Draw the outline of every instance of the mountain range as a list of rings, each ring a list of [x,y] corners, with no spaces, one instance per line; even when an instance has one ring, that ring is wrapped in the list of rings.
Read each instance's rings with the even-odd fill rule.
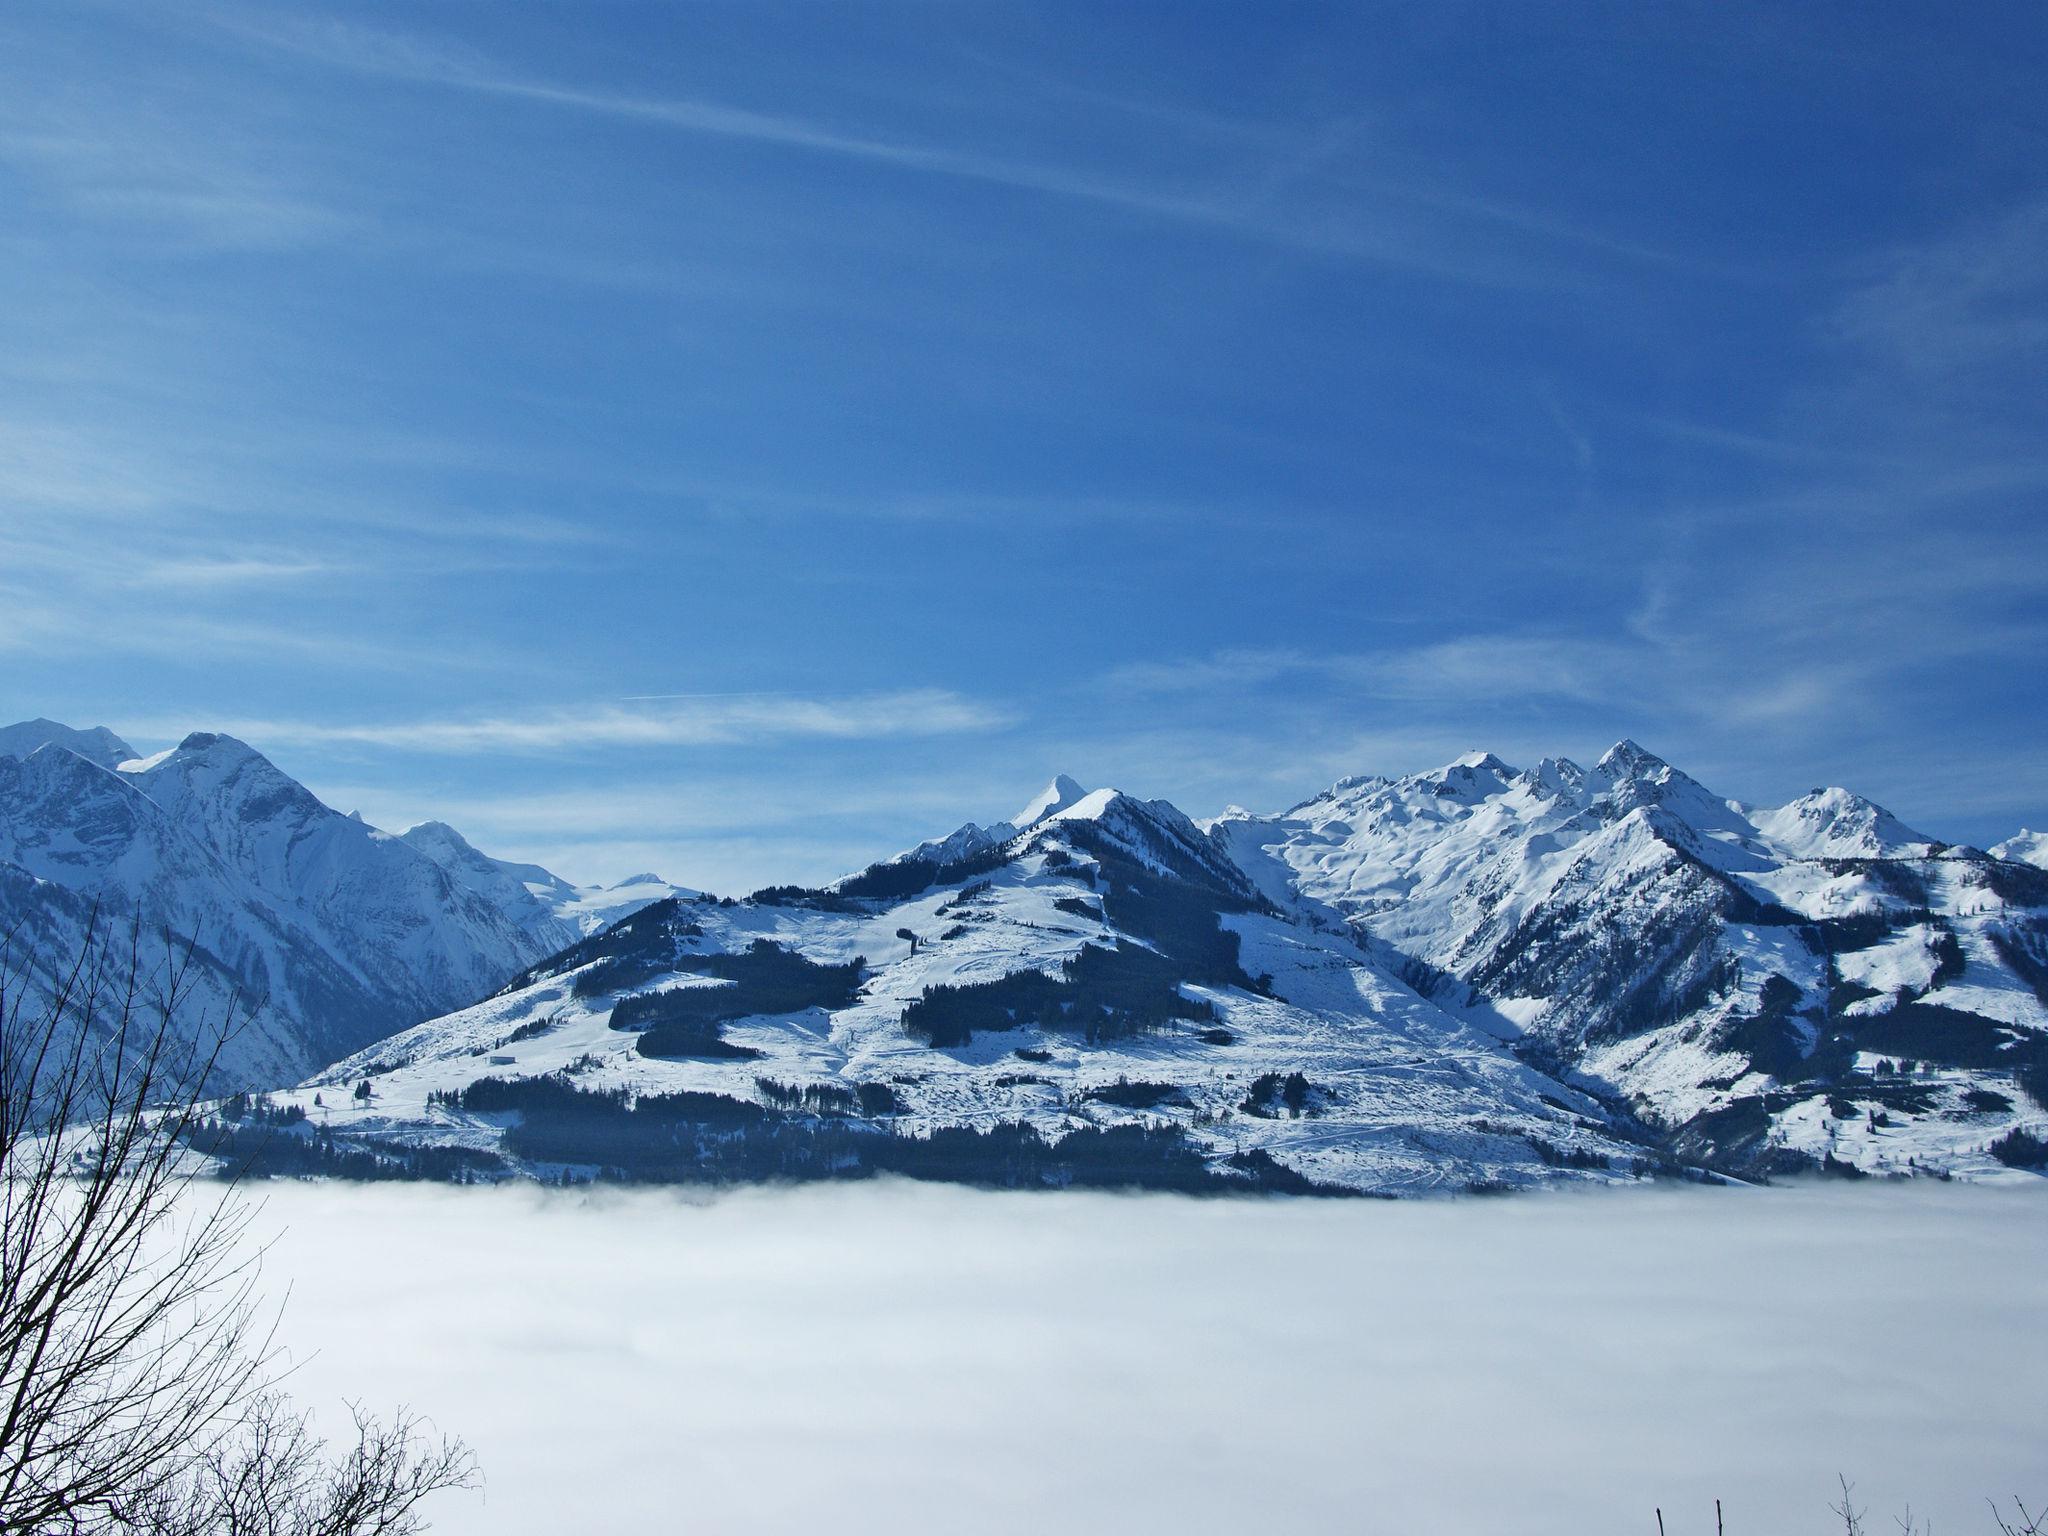
[[[1286,812],[1193,821],[1170,804],[1059,779],[1008,821],[962,827],[821,888],[769,887],[744,900],[666,899],[528,969],[492,997],[374,1044],[280,1098],[322,1146],[462,1175],[496,1170],[669,1179],[837,1176],[871,1170],[988,1181],[1323,1189],[1384,1194],[1637,1177],[1656,1170],[1751,1179],[1801,1171],[2005,1179],[2036,1158],[2048,1085],[2048,876],[2025,837],[1995,853],[1940,843],[1845,789],[1821,789],[1772,809],[1726,800],[1634,743],[1622,741],[1589,768],[1558,758],[1522,770],[1479,752],[1422,775],[1349,779]]]
[[[1839,787],[1764,809],[1724,798],[1630,741],[1588,766],[1551,758],[1524,770],[1477,752],[1425,774],[1347,779],[1287,811],[1192,820],[1172,805],[1058,778],[1010,819],[958,828],[823,887],[772,886],[735,901],[643,880],[600,891],[481,854],[440,822],[393,836],[330,809],[243,743],[203,732],[146,759],[111,735],[34,722],[0,732],[0,919],[59,954],[92,909],[199,939],[203,994],[265,998],[234,1067],[237,1083],[267,1086],[264,1158],[318,1171],[699,1180],[891,1172],[1004,1183],[1096,1183],[1397,1193],[1635,1177],[1657,1170],[1746,1179],[1802,1170],[2009,1178],[2039,1159],[2048,1077],[2048,841],[2025,832],[1990,851],[1946,845]]]

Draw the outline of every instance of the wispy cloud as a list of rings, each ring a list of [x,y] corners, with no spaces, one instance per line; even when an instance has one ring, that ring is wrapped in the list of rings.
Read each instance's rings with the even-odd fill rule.
[[[1328,673],[1351,666],[1358,658],[1317,656],[1293,649],[1223,650],[1206,657],[1124,663],[1105,673],[1099,681],[1109,691],[1142,694],[1174,694],[1254,687],[1296,673]]]
[[[1387,697],[1414,701],[1518,698],[1540,696],[1623,705],[1635,688],[1649,655],[1633,642],[1512,634],[1463,637],[1365,659],[1358,668],[1359,679]]]
[[[932,770],[922,757],[901,761],[888,773],[852,776],[793,752],[748,756],[743,772],[727,757],[721,770],[677,773],[662,767],[592,758],[570,767],[557,760],[548,766],[544,787],[493,793],[464,776],[437,787],[408,775],[389,782],[326,776],[333,763],[314,752],[306,782],[328,805],[357,810],[373,824],[398,831],[428,818],[448,822],[492,855],[531,860],[574,879],[607,881],[650,867],[687,884],[721,891],[753,889],[767,883],[829,879],[971,820],[987,822],[1007,813],[1050,773],[1011,762],[1005,771]]]
[[[255,152],[215,137],[195,138],[172,117],[151,113],[133,101],[96,103],[88,114],[76,103],[43,101],[34,127],[23,126],[20,110],[0,116],[0,158],[86,219],[143,230],[151,239],[141,247],[163,254],[189,255],[220,252],[282,252],[329,241],[347,232],[356,221],[339,209],[259,168]]]
[[[1496,633],[1369,652],[1319,654],[1290,649],[1225,651],[1203,658],[1125,664],[1106,673],[1100,682],[1111,691],[1152,694],[1245,690],[1293,678],[1383,699],[1420,701],[1485,700],[1542,695],[1584,700],[1615,699],[1624,687],[1626,675],[1644,662],[1649,650],[1641,643]]]
[[[144,566],[127,579],[136,586],[191,587],[205,588],[294,582],[306,578],[337,574],[349,568],[324,561],[231,557],[158,560]]]
[[[646,97],[611,91],[581,89],[512,73],[473,49],[460,49],[415,36],[329,20],[315,22],[246,13],[216,13],[216,18],[248,38],[356,72],[522,100],[599,115],[651,123],[689,133],[752,142],[1106,203],[1174,217],[1218,220],[1226,216],[1222,205],[1208,199],[1166,195],[1045,166],[833,129],[807,119],[683,97]]]
[[[1211,770],[1227,761],[1245,789],[1283,781],[1305,791],[1317,787],[1311,768],[1336,775],[1422,768],[1474,747],[1537,756],[1600,749],[1625,733],[1661,742],[1682,755],[1706,753],[1742,764],[1742,752],[1765,752],[1788,761],[1838,746],[1851,722],[1861,734],[1896,728],[1898,708],[1884,692],[1901,656],[1874,640],[1860,652],[1789,640],[1787,630],[1770,628],[1773,600],[1738,590],[1718,599],[1719,625],[1703,631],[1689,592],[1683,612],[1609,636],[1582,637],[1500,632],[1359,653],[1252,651],[1123,666],[1097,680],[1111,698],[1171,697],[1183,717],[1209,725],[1208,764],[1196,764],[1190,752],[1153,741],[1181,778],[1237,794]],[[2005,633],[1969,640],[1970,655],[1991,655],[2020,637]]]
[[[110,619],[107,611],[75,598],[48,601],[28,585],[0,580],[0,651],[35,660],[43,672],[88,658],[136,658],[157,663],[169,655],[185,660],[229,658],[288,664],[307,669],[308,676],[374,671],[389,677],[418,676],[422,650],[417,643],[367,636],[357,627],[326,627],[286,618],[215,617],[168,608]],[[528,679],[549,666],[545,659],[511,655],[483,641],[464,639],[438,646],[432,655],[434,670],[474,674],[515,674]],[[158,721],[157,737],[175,739],[189,726]]]
[[[1002,708],[937,688],[830,698],[777,694],[750,694],[689,698],[637,709],[608,704],[501,715],[369,723],[334,723],[284,719],[229,721],[217,728],[256,742],[300,746],[350,746],[459,756],[480,753],[547,754],[593,749],[729,746],[806,738],[843,741],[934,736],[993,731],[1013,723],[1015,716]],[[138,729],[144,736],[175,734],[176,727],[160,730]]]
[[[1982,386],[1986,367],[2038,365],[2048,346],[2048,196],[2019,202],[1997,217],[1931,241],[1889,252],[1866,281],[1849,292],[1832,317],[1835,330],[1846,342],[1869,350],[1891,368],[1940,379],[1948,387]]]
[[[211,12],[213,21],[252,43],[357,73],[520,101],[700,136],[761,145],[1092,204],[1144,217],[1207,227],[1239,238],[1329,257],[1398,266],[1446,279],[1509,288],[1555,285],[1566,280],[1554,263],[1503,257],[1477,230],[1634,262],[1699,269],[1697,261],[1585,228],[1571,220],[1463,192],[1438,168],[1420,168],[1400,180],[1362,170],[1363,156],[1336,152],[1355,136],[1355,125],[1339,123],[1288,133],[1247,126],[1236,137],[1264,145],[1251,170],[1219,176],[1213,152],[1187,157],[1187,169],[1175,180],[1144,180],[834,126],[814,118],[736,106],[703,97],[645,95],[575,86],[511,70],[477,50],[387,29],[237,9]],[[1339,174],[1329,163],[1337,158],[1351,167]]]

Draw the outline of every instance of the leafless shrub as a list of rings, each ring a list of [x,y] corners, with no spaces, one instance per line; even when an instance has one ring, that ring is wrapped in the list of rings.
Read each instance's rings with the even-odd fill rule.
[[[343,1457],[331,1460],[326,1447],[284,1397],[267,1392],[250,1401],[234,1435],[192,1458],[179,1474],[121,1511],[122,1526],[144,1536],[347,1536],[362,1532],[406,1536],[423,1528],[417,1506],[430,1492],[469,1483],[469,1455],[457,1442],[421,1443],[421,1421],[402,1413],[387,1424],[354,1409],[355,1444]]]
[[[1844,1536],[1863,1536],[1864,1531],[1863,1518],[1866,1511],[1856,1509],[1852,1503],[1853,1486],[1844,1475],[1837,1474],[1841,1493],[1840,1502],[1829,1506],[1831,1512],[1842,1521]]]
[[[2001,1536],[2048,1536],[2048,1506],[2033,1512],[2016,1496],[2012,1500],[2013,1515],[2009,1517],[1991,1500],[1991,1512]],[[1840,1521],[1844,1536],[1865,1536],[1867,1510],[1854,1507],[1853,1484],[1839,1474],[1840,1501],[1828,1504],[1829,1511]],[[1893,1518],[1902,1536],[1930,1536],[1932,1523],[1917,1523],[1909,1504],[1903,1513]],[[1714,1517],[1717,1536],[1725,1536],[1721,1500],[1715,1499]],[[1659,1536],[1665,1536],[1664,1518],[1660,1508],[1654,1511]]]
[[[387,1424],[357,1413],[355,1446],[334,1457],[276,1391],[280,1371],[270,1318],[256,1302],[260,1259],[248,1242],[249,1207],[230,1182],[194,1181],[205,1087],[235,1024],[226,1018],[186,1031],[179,1022],[192,950],[164,942],[162,963],[147,965],[139,931],[119,947],[90,936],[66,969],[31,987],[33,959],[0,945],[0,1531],[30,1533],[162,1532],[167,1536],[326,1536],[417,1531],[416,1507],[429,1493],[474,1481],[473,1459],[458,1442],[427,1443],[418,1420],[402,1414]]]
[[[2048,1536],[2048,1504],[2033,1512],[2015,1495],[2012,1499],[2014,1514],[2009,1518],[2001,1511],[1995,1501],[1990,1501],[1992,1514],[2002,1536]]]

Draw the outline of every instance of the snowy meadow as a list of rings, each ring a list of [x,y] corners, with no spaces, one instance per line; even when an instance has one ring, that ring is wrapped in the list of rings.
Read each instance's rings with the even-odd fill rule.
[[[478,1450],[487,1489],[441,1496],[433,1516],[441,1533],[591,1530],[932,1532],[1511,1531],[1535,1534],[1633,1531],[1710,1532],[1718,1496],[1732,1536],[1828,1531],[1839,1470],[1882,1531],[1907,1504],[1945,1536],[1993,1530],[1985,1495],[2048,1495],[2048,1188],[1811,1186],[1740,1192],[1687,1188],[1411,1203],[998,1194],[907,1184],[745,1190],[703,1202],[666,1193],[284,1184],[259,1186],[266,1284],[288,1299],[283,1328],[303,1402],[409,1403]]]

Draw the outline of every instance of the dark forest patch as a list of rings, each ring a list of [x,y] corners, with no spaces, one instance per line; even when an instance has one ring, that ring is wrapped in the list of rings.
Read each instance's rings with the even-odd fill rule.
[[[1954,1067],[1984,1069],[2015,1068],[2024,1060],[2019,1032],[2011,1026],[1944,1004],[1905,1001],[1888,1013],[1839,1021],[1853,1028],[1854,1043],[1861,1050]]]
[[[1181,968],[1168,958],[1139,946],[1120,943],[1113,949],[1087,944],[1055,972],[1024,971],[986,982],[933,986],[906,1007],[901,1019],[907,1034],[939,1049],[967,1044],[975,1033],[1034,1027],[1045,1031],[1077,1034],[1092,1042],[1162,1029],[1174,1020],[1211,1021],[1215,1012],[1209,1004],[1184,997],[1179,990]]]
[[[1255,1078],[1239,1107],[1242,1112],[1260,1118],[1295,1118],[1314,1114],[1324,1106],[1328,1092],[1312,1084],[1299,1070],[1286,1073],[1267,1073]]]
[[[517,1112],[520,1121],[505,1132],[506,1150],[532,1161],[598,1166],[608,1178],[627,1181],[714,1184],[771,1179],[863,1178],[881,1173],[1002,1188],[1084,1187],[1161,1189],[1197,1193],[1277,1191],[1329,1193],[1267,1159],[1233,1160],[1243,1177],[1217,1172],[1178,1127],[1135,1125],[1084,1127],[1052,1139],[1027,1124],[1009,1122],[983,1129],[943,1128],[924,1136],[900,1135],[858,1119],[786,1114],[756,1103],[704,1092],[633,1096],[619,1090],[584,1090],[558,1077],[518,1080],[484,1079],[440,1101],[475,1113]]]
[[[757,940],[744,952],[680,956],[673,968],[729,982],[724,986],[688,986],[622,997],[612,1010],[610,1027],[641,1034],[636,1048],[642,1055],[659,1058],[746,1058],[761,1053],[723,1040],[722,1025],[734,1019],[849,1007],[856,999],[864,961],[824,965],[765,940]]]
[[[1133,1110],[1150,1110],[1168,1107],[1188,1107],[1190,1101],[1184,1089],[1174,1084],[1131,1080],[1120,1077],[1116,1082],[1094,1086],[1083,1091],[1080,1096],[1085,1101],[1095,1101]]]

